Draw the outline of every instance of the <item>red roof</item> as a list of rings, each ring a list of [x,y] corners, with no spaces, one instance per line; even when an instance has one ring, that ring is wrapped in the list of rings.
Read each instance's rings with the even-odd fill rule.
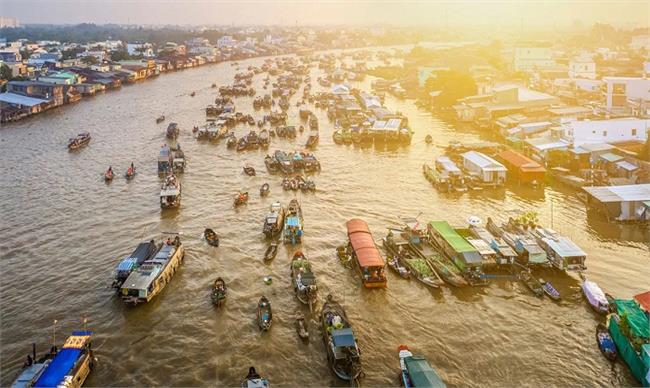
[[[359,219],[352,219],[346,223],[350,243],[354,251],[360,267],[383,267],[385,263],[378,250],[366,222]]]
[[[505,150],[498,154],[498,155],[505,163],[515,167],[522,171],[529,172],[544,172],[547,170],[535,161],[523,155],[518,153],[511,150]]]
[[[634,296],[634,298],[639,304],[641,308],[647,312],[650,312],[650,291],[648,291]]]

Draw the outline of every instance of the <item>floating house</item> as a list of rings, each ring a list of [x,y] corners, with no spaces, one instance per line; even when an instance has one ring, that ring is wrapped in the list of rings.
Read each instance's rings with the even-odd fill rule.
[[[503,163],[510,173],[509,177],[521,183],[542,183],[545,177],[546,169],[537,162],[523,155],[511,150],[505,150],[498,154],[498,157]]]
[[[445,255],[449,257],[452,261],[461,271],[465,272],[472,271],[481,273],[482,257],[478,250],[468,242],[455,230],[445,221],[431,221],[428,225],[428,234],[432,243],[442,251]]]
[[[463,161],[463,167],[472,175],[478,177],[483,184],[498,186],[505,184],[507,170],[505,166],[488,156],[479,152],[472,151],[461,154]]]
[[[639,184],[635,185],[609,186],[596,186],[583,188],[587,195],[587,207],[594,209],[604,214],[609,220],[624,221],[650,221],[650,184]]]

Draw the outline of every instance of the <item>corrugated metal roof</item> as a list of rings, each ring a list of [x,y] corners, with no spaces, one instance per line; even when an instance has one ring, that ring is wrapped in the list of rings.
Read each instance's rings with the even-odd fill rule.
[[[638,201],[650,201],[650,184],[639,184],[637,185],[605,186],[583,187],[584,190],[599,201],[604,203]]]
[[[621,160],[625,158],[624,157],[613,153],[606,153],[599,156],[599,158],[609,162],[616,162]]]
[[[487,169],[503,171],[507,171],[507,169],[500,163],[488,156],[484,154],[474,151],[469,151],[460,155],[463,157],[463,158],[478,166],[482,169]]]
[[[48,100],[25,96],[18,94],[8,92],[0,94],[0,102],[3,102],[14,105],[22,105],[32,107],[44,103],[48,103]]]
[[[628,171],[634,171],[640,168],[636,165],[624,160],[621,161],[617,162],[616,165],[620,168],[624,169]]]

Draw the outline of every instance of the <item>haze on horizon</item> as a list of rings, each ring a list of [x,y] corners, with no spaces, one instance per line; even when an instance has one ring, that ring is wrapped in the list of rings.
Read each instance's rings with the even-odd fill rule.
[[[617,26],[646,28],[650,26],[650,1],[533,1],[444,1],[347,1],[333,0],[325,1],[285,0],[273,1],[167,0],[1,0],[0,15],[18,18],[22,24],[69,24],[86,22],[100,24],[197,25],[388,25],[444,27],[476,27],[507,28],[587,26],[597,22],[608,23]]]

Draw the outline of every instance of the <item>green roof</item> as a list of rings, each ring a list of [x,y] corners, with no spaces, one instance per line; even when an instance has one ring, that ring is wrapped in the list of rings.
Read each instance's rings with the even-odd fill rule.
[[[470,244],[451,227],[447,221],[431,221],[429,224],[431,228],[435,229],[452,247],[456,251],[460,253],[463,252],[472,252],[477,250]]]
[[[404,358],[405,365],[408,371],[411,382],[414,387],[423,387],[444,388],[446,385],[430,365],[426,359],[420,356],[412,356]]]
[[[648,319],[644,312],[634,300],[628,300],[616,299],[615,304],[619,315],[623,319],[624,315],[630,327],[630,332],[636,337],[647,339],[650,339],[650,327]]]

